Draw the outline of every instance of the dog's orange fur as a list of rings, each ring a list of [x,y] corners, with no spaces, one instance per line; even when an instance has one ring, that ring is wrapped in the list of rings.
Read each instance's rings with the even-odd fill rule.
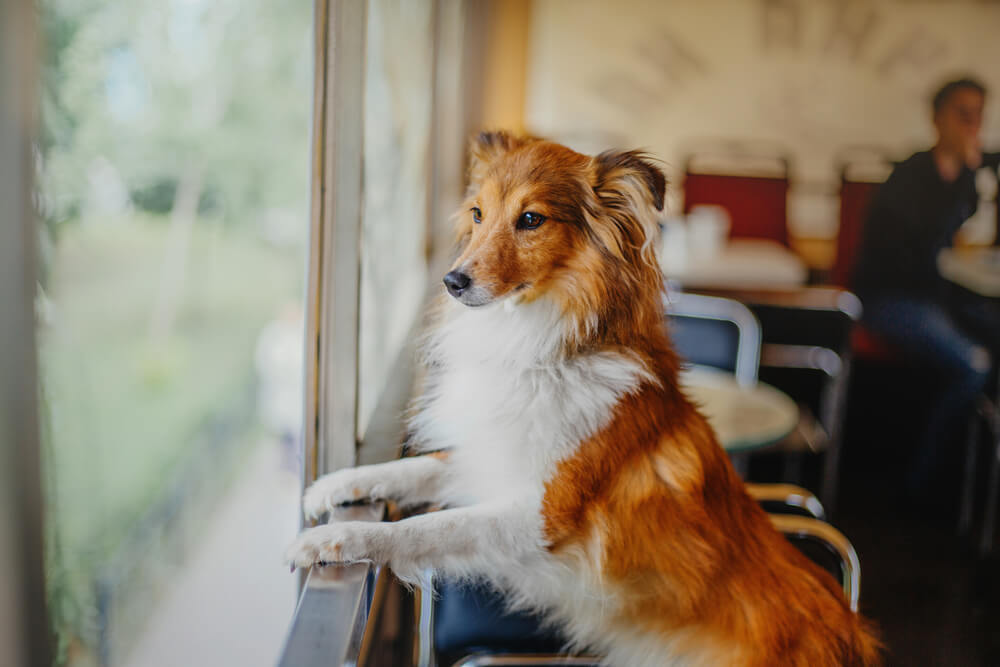
[[[880,647],[864,621],[850,610],[833,578],[801,555],[774,528],[756,502],[749,497],[707,423],[678,388],[678,361],[667,340],[661,299],[662,277],[650,250],[652,207],[662,208],[665,183],[662,174],[639,153],[616,153],[590,158],[553,143],[493,133],[482,135],[474,145],[468,206],[483,211],[480,225],[463,212],[458,224],[463,251],[455,266],[464,266],[478,283],[488,285],[497,299],[516,291],[520,299],[552,298],[558,301],[577,332],[565,343],[567,355],[596,350],[622,350],[640,358],[655,379],[620,400],[610,422],[561,463],[546,487],[543,503],[544,525],[550,551],[581,566],[601,569],[593,574],[625,599],[624,615],[610,622],[671,638],[683,654],[715,657],[719,664],[778,665],[878,665]],[[529,232],[514,229],[512,221],[529,209],[547,217],[547,223]]]

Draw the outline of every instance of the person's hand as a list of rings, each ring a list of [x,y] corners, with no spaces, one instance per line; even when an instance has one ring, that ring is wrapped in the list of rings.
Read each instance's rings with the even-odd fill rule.
[[[956,180],[960,172],[964,156],[956,152],[940,147],[934,150],[933,154],[938,172],[942,180],[948,184]]]
[[[964,164],[970,169],[974,171],[980,167],[982,163],[982,152],[977,139],[974,139],[966,143],[963,153]]]

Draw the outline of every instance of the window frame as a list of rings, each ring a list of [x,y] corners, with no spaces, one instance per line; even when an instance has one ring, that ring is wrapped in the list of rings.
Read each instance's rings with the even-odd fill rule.
[[[35,301],[38,255],[36,219],[32,195],[33,165],[32,142],[37,130],[37,107],[38,73],[36,59],[38,30],[35,6],[27,0],[0,3],[0,99],[0,178],[0,248],[0,404],[0,498],[7,512],[0,514],[0,663],[43,665],[52,663],[54,648],[48,617],[44,567],[42,490],[41,486],[38,363],[35,333]]]
[[[304,484],[342,467],[381,462],[398,457],[405,428],[402,417],[410,399],[416,374],[414,342],[423,324],[426,306],[439,291],[439,280],[452,252],[450,216],[460,202],[465,184],[465,140],[474,120],[474,96],[467,95],[481,62],[467,60],[472,35],[484,32],[475,3],[432,1],[432,37],[431,130],[426,199],[427,225],[424,253],[428,277],[424,301],[409,329],[405,344],[395,354],[389,381],[376,400],[374,411],[361,439],[358,435],[361,240],[363,213],[364,87],[368,0],[314,0],[314,84],[308,284],[306,301],[304,461]]]
[[[324,473],[355,464],[358,385],[358,343],[360,264],[359,249],[362,208],[363,95],[351,94],[363,89],[366,5],[363,0],[314,0],[314,100],[311,178],[311,204],[306,311],[305,369],[304,478],[307,484]]]

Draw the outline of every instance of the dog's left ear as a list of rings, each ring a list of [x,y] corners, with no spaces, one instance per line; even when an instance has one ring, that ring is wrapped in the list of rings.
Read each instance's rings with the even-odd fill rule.
[[[642,193],[657,211],[663,210],[666,187],[666,179],[662,171],[652,163],[647,155],[640,151],[606,151],[595,157],[596,179],[594,190],[604,201],[613,201],[634,197],[637,190]]]
[[[511,135],[505,131],[482,131],[472,141],[470,145],[469,174],[470,185],[474,186],[481,181],[490,163],[500,156],[534,139],[528,137]]]

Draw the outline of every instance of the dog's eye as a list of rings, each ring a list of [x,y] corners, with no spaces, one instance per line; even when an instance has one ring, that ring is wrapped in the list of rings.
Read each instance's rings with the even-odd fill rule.
[[[532,212],[526,212],[521,215],[517,222],[517,229],[535,229],[544,223],[547,218],[540,214]]]
[[[474,222],[477,224],[481,223],[482,219],[482,212],[478,207],[474,207],[470,209],[472,213]]]

